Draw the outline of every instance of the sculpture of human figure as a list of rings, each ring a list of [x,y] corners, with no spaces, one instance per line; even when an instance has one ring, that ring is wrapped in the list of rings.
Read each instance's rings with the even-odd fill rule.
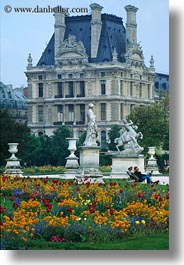
[[[94,113],[94,109],[93,111],[94,106],[91,102],[89,105],[89,108],[87,114],[88,126],[86,138],[84,142],[84,146],[97,146],[96,140],[97,130],[96,117]]]

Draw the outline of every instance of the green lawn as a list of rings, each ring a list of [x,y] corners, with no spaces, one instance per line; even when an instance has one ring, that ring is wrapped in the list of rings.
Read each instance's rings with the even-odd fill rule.
[[[62,243],[50,242],[32,240],[27,243],[27,248],[31,250],[42,250],[40,249],[47,250],[51,249],[54,250],[169,250],[169,234],[167,233],[161,233],[159,234],[154,234],[147,236],[142,236],[131,238],[127,238],[123,240],[114,242],[99,243],[91,242],[90,243],[72,242],[73,243],[67,242]]]

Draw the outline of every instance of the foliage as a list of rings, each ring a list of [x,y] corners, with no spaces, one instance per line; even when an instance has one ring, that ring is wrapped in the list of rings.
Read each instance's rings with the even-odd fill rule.
[[[66,163],[66,159],[65,159],[70,153],[68,150],[68,141],[66,138],[72,137],[72,132],[68,127],[64,126],[60,126],[54,133],[52,137],[51,135],[52,147],[51,153],[52,155],[52,164],[55,165],[60,165],[64,166]]]
[[[133,111],[131,113],[129,117],[138,127],[139,128],[137,129],[143,133],[143,138],[144,139],[140,140],[140,145],[144,147],[144,150],[146,154],[149,146],[163,147],[163,149],[168,150],[169,150],[169,99],[167,98],[148,106],[143,106],[135,107]]]
[[[1,249],[29,249],[29,244],[39,241],[43,242],[64,243],[72,244],[76,242],[89,244],[91,241],[95,244],[112,241],[114,242],[137,236],[148,236],[150,233],[155,234],[168,232],[169,210],[169,186],[147,185],[123,181],[118,182],[108,181],[103,184],[97,183],[90,184],[89,180],[81,181],[63,181],[59,179],[37,178],[24,178],[14,177],[6,175],[1,177],[1,204],[0,208],[1,220]]]
[[[101,166],[107,166],[112,164],[112,156],[110,155],[106,155],[106,153],[100,153],[99,161]]]
[[[27,149],[29,135],[30,133],[30,129],[28,128],[26,123],[24,124],[18,123],[11,118],[7,111],[8,110],[0,110],[0,119],[1,123],[0,134],[0,160],[2,164],[0,166],[5,165],[5,161],[9,156],[10,158],[10,153],[8,151],[8,143],[19,143],[18,150],[19,150],[18,157],[22,158],[26,149]]]
[[[60,174],[64,173],[65,169],[66,170],[64,166],[50,166],[46,165],[48,166],[32,167],[23,168],[24,175],[29,175],[36,174],[40,173],[38,174]]]
[[[119,132],[121,128],[121,126],[119,125],[113,125],[111,129],[108,134],[109,134],[109,142],[108,146],[109,150],[116,150],[117,152],[116,145],[114,142],[115,138],[119,138]]]

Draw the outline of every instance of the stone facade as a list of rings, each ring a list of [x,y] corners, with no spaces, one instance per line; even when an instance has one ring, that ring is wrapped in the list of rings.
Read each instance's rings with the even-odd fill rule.
[[[26,73],[28,85],[28,124],[33,133],[52,135],[55,130],[61,125],[66,125],[71,127],[74,132],[74,137],[80,137],[81,133],[87,129],[87,124],[86,115],[88,108],[88,104],[92,102],[95,106],[96,121],[97,121],[99,133],[99,139],[102,142],[107,140],[107,134],[113,124],[121,124],[122,119],[127,117],[135,106],[140,105],[146,105],[154,102],[154,77],[155,73],[153,57],[150,61],[150,67],[145,66],[142,47],[137,42],[137,31],[136,16],[137,8],[132,6],[126,6],[127,18],[126,29],[123,24],[122,19],[113,15],[101,14],[102,8],[99,4],[91,4],[91,15],[75,17],[70,17],[66,14],[55,14],[55,32],[36,66],[32,66],[32,59],[30,54],[28,58],[28,64]]]

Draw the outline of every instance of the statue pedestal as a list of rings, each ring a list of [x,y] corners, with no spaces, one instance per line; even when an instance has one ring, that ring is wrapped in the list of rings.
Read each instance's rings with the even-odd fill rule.
[[[64,178],[67,179],[75,179],[76,174],[79,167],[78,161],[78,157],[70,157],[70,156],[66,158],[67,162],[65,168],[66,166],[66,171],[64,173]]]
[[[5,168],[7,169],[5,170],[4,174],[17,175],[22,176],[23,173],[21,169],[20,160],[18,158],[15,160],[14,160],[10,158],[5,160],[7,161],[7,163]]]
[[[129,156],[122,154],[112,154],[111,152],[112,156],[112,168],[110,176],[112,178],[128,178],[127,171],[130,166],[137,166],[139,167],[141,172],[144,172],[144,155],[138,154],[140,155],[133,155]]]
[[[87,146],[81,146],[80,149],[80,169],[78,173],[76,176],[79,181],[84,181],[84,180],[92,182],[90,183],[96,182],[103,182],[102,178],[103,176],[100,170],[99,169],[99,155],[100,147],[92,146],[91,147]]]

